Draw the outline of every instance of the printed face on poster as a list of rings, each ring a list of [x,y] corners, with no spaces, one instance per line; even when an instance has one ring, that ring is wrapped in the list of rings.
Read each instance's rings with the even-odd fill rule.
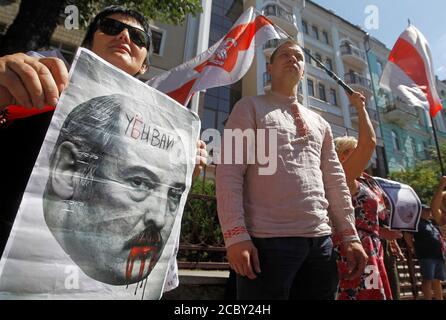
[[[385,179],[376,177],[373,178],[375,179],[384,191],[388,198],[391,206],[390,224],[390,228],[395,230],[410,231],[417,231],[419,221],[421,214],[421,203],[419,198],[413,189],[408,185]]]
[[[0,263],[0,298],[36,298],[157,299],[161,297],[169,261],[172,256],[179,233],[182,213],[190,186],[200,125],[198,116],[166,96],[112,66],[87,50],[81,48],[70,72],[70,83],[60,100],[29,182],[4,254]]]

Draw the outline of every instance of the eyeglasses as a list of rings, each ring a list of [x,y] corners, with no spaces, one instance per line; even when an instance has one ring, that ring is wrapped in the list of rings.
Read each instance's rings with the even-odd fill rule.
[[[98,29],[107,35],[114,36],[120,34],[124,29],[128,30],[131,41],[140,47],[146,47],[149,51],[150,43],[150,35],[144,31],[140,29],[121,22],[110,18],[100,19],[98,26]]]

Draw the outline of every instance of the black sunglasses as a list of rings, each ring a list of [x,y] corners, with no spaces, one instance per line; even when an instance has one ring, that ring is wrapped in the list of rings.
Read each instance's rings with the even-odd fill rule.
[[[149,51],[150,43],[150,35],[144,31],[140,29],[121,22],[110,18],[104,18],[99,21],[98,28],[101,31],[105,34],[112,36],[118,35],[125,29],[127,29],[131,40],[135,44],[140,47],[146,47]]]

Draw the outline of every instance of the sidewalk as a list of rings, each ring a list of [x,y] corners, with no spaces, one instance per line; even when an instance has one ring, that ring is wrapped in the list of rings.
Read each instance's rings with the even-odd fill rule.
[[[179,269],[179,280],[180,284],[179,287],[169,292],[164,293],[163,300],[220,300],[224,299],[225,286],[229,275],[229,271],[211,270],[193,270]]]

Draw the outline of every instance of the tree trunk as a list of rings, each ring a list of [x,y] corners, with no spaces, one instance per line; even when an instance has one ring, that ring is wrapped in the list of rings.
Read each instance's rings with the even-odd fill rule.
[[[19,11],[14,21],[9,27],[5,35],[0,40],[0,56],[17,52],[25,52],[31,50],[36,50],[43,47],[49,46],[51,37],[58,23],[59,16],[63,11],[65,6],[66,0],[53,0],[49,1],[35,0],[21,0]]]

